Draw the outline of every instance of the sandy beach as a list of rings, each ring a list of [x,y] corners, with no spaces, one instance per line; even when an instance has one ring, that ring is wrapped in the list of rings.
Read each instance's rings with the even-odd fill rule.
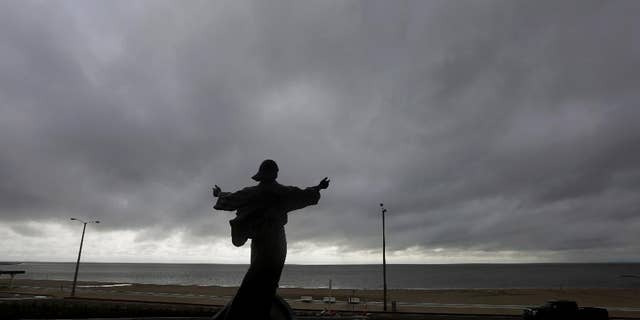
[[[522,307],[539,305],[549,300],[564,299],[575,300],[582,306],[595,306],[608,308],[611,316],[630,317],[640,318],[640,289],[556,289],[466,289],[444,290],[414,290],[392,289],[388,291],[389,311],[392,301],[396,301],[396,310],[400,312],[429,312],[491,314],[521,314]],[[76,296],[85,298],[198,304],[207,305],[223,305],[232,297],[237,288],[229,287],[133,284],[126,284],[91,282],[78,282]],[[321,310],[377,311],[382,310],[383,290],[317,289],[293,288],[279,288],[279,294],[289,302],[294,309]],[[9,281],[3,278],[0,282],[0,291],[44,295],[58,297],[70,296],[72,281],[15,279],[12,289],[8,289]],[[346,302],[349,297],[358,297],[361,303],[351,305]],[[329,296],[335,297],[336,302],[331,304],[323,303],[322,299]],[[302,302],[301,296],[311,297],[312,302]]]

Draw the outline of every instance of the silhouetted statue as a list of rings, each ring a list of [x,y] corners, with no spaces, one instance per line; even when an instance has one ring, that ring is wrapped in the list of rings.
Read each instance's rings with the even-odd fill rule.
[[[239,320],[261,320],[271,319],[270,313],[287,313],[282,310],[271,310],[273,305],[288,310],[288,305],[275,294],[286,257],[287,247],[284,226],[288,220],[288,212],[317,204],[320,197],[320,190],[329,187],[329,181],[326,177],[316,186],[303,189],[296,187],[280,185],[277,181],[278,167],[274,160],[264,160],[260,166],[257,174],[252,177],[258,184],[232,193],[223,191],[216,185],[213,189],[213,196],[218,198],[213,209],[231,211],[237,210],[235,219],[230,220],[232,241],[235,246],[242,246],[250,237],[251,241],[251,261],[250,266],[234,298],[214,319]]]

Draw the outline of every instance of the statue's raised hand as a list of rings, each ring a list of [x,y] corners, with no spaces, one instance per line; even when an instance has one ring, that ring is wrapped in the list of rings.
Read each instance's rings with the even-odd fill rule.
[[[318,188],[321,189],[327,189],[329,185],[330,180],[326,177],[318,184]]]
[[[219,186],[215,185],[212,189],[213,189],[213,197],[218,197],[221,192],[221,188]]]

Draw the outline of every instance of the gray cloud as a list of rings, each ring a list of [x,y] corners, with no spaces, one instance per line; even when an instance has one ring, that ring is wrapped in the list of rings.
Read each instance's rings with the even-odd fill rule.
[[[639,224],[640,131],[637,127],[640,78],[640,45],[638,39],[640,5],[633,1],[528,2],[522,1],[496,1],[477,3],[442,1],[293,2],[289,1],[249,2],[93,2],[58,5],[18,1],[0,4],[0,115],[0,216],[2,223],[36,220],[51,221],[71,215],[92,216],[105,221],[100,229],[146,230],[140,237],[159,238],[184,229],[193,243],[229,235],[224,213],[211,213],[210,185],[216,183],[228,190],[244,187],[262,159],[274,157],[281,167],[281,183],[311,186],[327,175],[334,181],[319,205],[295,214],[287,228],[292,242],[306,240],[344,245],[355,250],[378,247],[379,201],[389,206],[389,245],[398,250],[413,246],[482,250],[559,251],[571,259],[581,259],[605,250],[624,252],[611,259],[623,259],[627,253],[640,253],[633,235]]]

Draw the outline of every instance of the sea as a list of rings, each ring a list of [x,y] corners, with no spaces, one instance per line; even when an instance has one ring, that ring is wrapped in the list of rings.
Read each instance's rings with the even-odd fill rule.
[[[387,264],[387,278],[388,288],[397,289],[452,289],[475,288],[640,288],[640,263],[544,263],[540,264]],[[80,263],[78,281],[93,281],[123,284],[133,283],[183,285],[222,286],[238,286],[249,265],[219,264],[176,264],[154,263]],[[283,272],[280,283],[280,287],[313,288],[360,289],[381,289],[383,285],[383,265],[286,265]],[[26,279],[73,280],[76,263],[45,262],[25,262],[11,265],[0,265],[0,270],[25,270],[26,274],[16,277]]]

